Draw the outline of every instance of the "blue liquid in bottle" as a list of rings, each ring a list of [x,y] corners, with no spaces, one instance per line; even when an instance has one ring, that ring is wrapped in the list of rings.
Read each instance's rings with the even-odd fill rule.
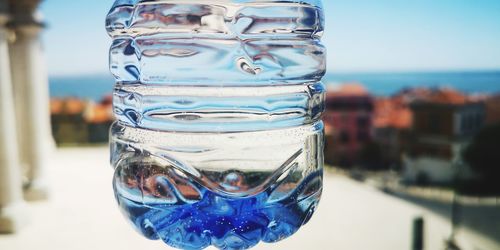
[[[117,0],[111,10],[106,21],[107,29],[113,40],[110,52],[110,68],[117,81],[114,93],[114,112],[118,120],[111,128],[111,161],[115,171],[113,182],[116,199],[122,211],[140,233],[152,240],[162,239],[168,245],[183,249],[202,249],[212,245],[222,249],[247,249],[261,242],[276,242],[292,235],[311,218],[321,196],[323,160],[323,124],[319,118],[324,109],[324,86],[320,81],[325,72],[325,50],[319,41],[323,30],[323,15],[320,1],[229,0],[155,1]]]

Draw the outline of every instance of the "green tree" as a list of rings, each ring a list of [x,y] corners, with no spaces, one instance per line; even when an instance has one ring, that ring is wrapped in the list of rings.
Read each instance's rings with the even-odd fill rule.
[[[480,188],[484,191],[497,193],[500,192],[500,124],[486,127],[477,134],[470,145],[466,149],[464,152],[464,159],[471,167],[475,171],[482,177],[481,186]]]

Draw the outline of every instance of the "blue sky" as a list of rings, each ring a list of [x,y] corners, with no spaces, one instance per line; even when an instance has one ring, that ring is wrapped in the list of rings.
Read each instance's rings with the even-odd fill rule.
[[[500,69],[500,0],[421,0],[417,1],[387,0],[325,0],[326,32],[323,40],[328,49],[328,68],[330,72],[368,72],[413,71],[465,70]],[[74,1],[60,0],[47,0],[42,5],[42,12],[49,26],[43,36],[50,75],[77,75],[107,73],[107,51],[110,44],[110,40],[104,30],[104,18],[113,1],[109,0],[79,0]]]

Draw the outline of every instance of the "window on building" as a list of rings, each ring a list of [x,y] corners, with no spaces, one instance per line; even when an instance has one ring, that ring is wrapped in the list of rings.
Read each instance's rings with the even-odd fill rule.
[[[441,131],[441,118],[438,114],[432,113],[430,115],[429,113],[428,126],[428,132],[433,133],[439,134]]]
[[[461,123],[461,132],[464,133],[469,133],[477,130],[481,128],[482,124],[482,121],[483,117],[481,113],[470,113],[466,114],[462,114]]]
[[[339,139],[342,144],[346,144],[349,143],[350,139],[350,138],[349,134],[345,131],[341,131],[340,134]]]
[[[474,117],[472,115],[468,114],[466,120],[467,121],[466,124],[466,129],[468,132],[472,130],[473,130],[474,124]]]
[[[467,131],[466,122],[467,124],[467,118],[465,114],[462,114],[461,117],[460,126],[460,130],[463,134],[464,133]]]
[[[365,131],[359,131],[357,134],[357,138],[359,142],[368,142],[370,139],[370,135]]]
[[[483,115],[481,113],[477,113],[475,117],[475,129],[480,129],[482,127],[483,123]]]
[[[357,123],[358,127],[363,128],[365,128],[369,126],[370,125],[370,121],[369,117],[365,116],[366,115],[362,115],[357,118]]]

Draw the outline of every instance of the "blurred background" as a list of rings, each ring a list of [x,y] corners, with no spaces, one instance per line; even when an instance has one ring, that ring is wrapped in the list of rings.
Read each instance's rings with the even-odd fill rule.
[[[357,1],[336,0],[324,2],[326,29],[323,41],[328,50],[328,72],[324,78],[327,89],[327,106],[324,118],[326,133],[326,166],[324,197],[316,216],[296,236],[274,245],[259,245],[257,249],[476,249],[491,250],[500,249],[500,85],[500,2],[491,0],[393,1]],[[112,170],[108,166],[108,130],[113,120],[111,95],[114,80],[108,72],[108,52],[111,41],[104,29],[104,20],[113,0],[61,1],[0,0],[0,82],[2,86],[2,112],[0,194],[0,228],[10,234],[0,234],[0,249],[166,249],[161,243],[144,240],[132,230],[120,216],[111,189]],[[17,128],[17,138],[8,132],[11,127]],[[18,142],[20,153],[12,149]],[[14,104],[16,113],[7,112]]]

